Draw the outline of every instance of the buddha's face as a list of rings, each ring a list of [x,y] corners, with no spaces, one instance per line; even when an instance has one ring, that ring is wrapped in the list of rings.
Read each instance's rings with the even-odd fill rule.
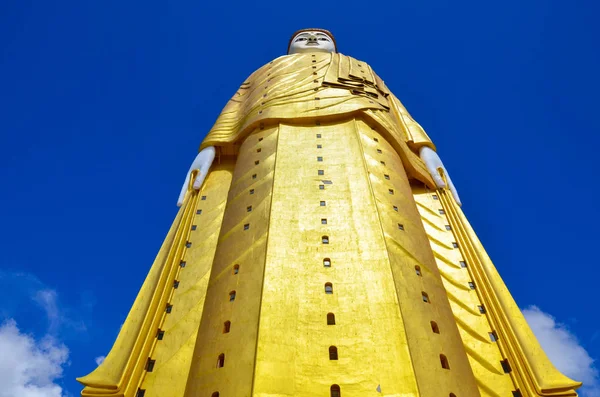
[[[316,31],[308,31],[300,33],[293,38],[289,50],[289,54],[316,52],[325,52],[330,53],[335,52],[335,46],[332,38],[328,35],[322,32]]]

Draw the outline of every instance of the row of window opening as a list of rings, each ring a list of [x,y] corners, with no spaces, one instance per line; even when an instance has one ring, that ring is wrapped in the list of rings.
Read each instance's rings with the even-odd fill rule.
[[[339,385],[333,384],[330,388],[330,397],[341,397],[341,389]],[[215,392],[211,394],[211,397],[220,397],[220,396],[219,392]],[[136,397],[144,397],[144,393],[140,394],[141,388],[137,393]],[[450,397],[455,397],[455,396],[451,394]]]
[[[341,397],[341,389],[339,385],[335,384],[330,387],[330,397]],[[136,395],[136,397],[144,397],[145,395],[145,390],[143,389],[138,389],[138,391]],[[521,395],[519,391],[513,391],[513,397],[521,397]],[[211,394],[211,397],[220,397],[220,393],[219,392],[215,392]],[[455,397],[457,396],[453,393],[449,393],[449,397]]]

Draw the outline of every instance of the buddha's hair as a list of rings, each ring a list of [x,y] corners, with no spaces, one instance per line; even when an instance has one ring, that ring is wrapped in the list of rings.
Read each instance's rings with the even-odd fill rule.
[[[337,46],[335,38],[331,32],[327,30],[318,28],[309,28],[305,29],[301,29],[295,32],[290,38],[288,45],[287,53],[289,54],[290,46],[291,48],[292,40],[300,33],[313,31],[324,33],[331,37],[333,41],[335,52],[337,52]]]

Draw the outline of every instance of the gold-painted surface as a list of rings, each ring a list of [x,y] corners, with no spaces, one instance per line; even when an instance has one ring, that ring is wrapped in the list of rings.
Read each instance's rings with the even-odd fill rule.
[[[399,156],[385,138],[362,120],[352,119],[330,125],[280,125],[256,131],[243,143],[235,171],[208,292],[186,396],[219,391],[220,395],[253,396],[309,396],[327,394],[331,385],[340,384],[344,395],[376,396],[378,384],[385,396],[418,396],[437,397],[440,392],[477,396],[477,388],[445,295]],[[329,360],[328,348],[333,345],[339,349],[339,360]],[[450,371],[441,367],[439,354],[447,355],[451,366]],[[434,336],[429,326],[433,318],[444,332]],[[336,325],[327,325],[326,316],[330,311],[336,315]],[[333,282],[334,294],[325,294],[325,282]],[[226,365],[217,369],[217,357],[224,353]],[[231,320],[231,332],[224,334],[222,324]],[[426,290],[432,302],[422,302],[421,290]],[[423,269],[424,277],[417,277],[414,268],[418,264]],[[229,302],[228,293],[236,290],[236,301]],[[240,264],[239,274],[231,274],[234,264]],[[324,257],[332,261],[330,269],[323,266]],[[321,244],[324,234],[330,238],[330,244]],[[384,180],[386,172],[392,176],[391,180]]]
[[[413,194],[436,261],[436,265],[442,277],[455,320],[461,335],[462,340],[482,396],[489,397],[510,396],[512,391],[517,389],[510,376],[504,373],[501,362],[504,358],[501,354],[497,342],[491,341],[489,333],[494,331],[490,325],[485,314],[480,313],[478,306],[482,304],[477,295],[476,290],[472,290],[468,283],[473,281],[469,274],[468,268],[461,267],[460,261],[465,261],[459,249],[453,247],[453,243],[457,241],[452,229],[450,222],[445,214],[440,214],[440,210],[444,210],[437,191],[432,192],[423,187],[413,185]],[[448,225],[452,230],[447,230]]]
[[[232,159],[225,158],[211,170],[201,190],[187,240],[192,245],[185,250],[183,259],[185,266],[179,268],[176,279],[179,283],[178,288],[173,290],[169,303],[173,305],[171,313],[165,315],[159,329],[165,333],[162,340],[155,339],[155,346],[149,357],[156,361],[152,372],[147,372],[141,386],[146,392],[144,397],[183,396],[186,385],[207,289],[217,243],[235,163]]]
[[[525,396],[574,396],[579,384],[563,376],[550,364],[461,211],[444,190],[437,192],[452,232],[447,232],[431,196],[416,181],[434,185],[417,153],[421,146],[436,147],[368,65],[340,54],[297,54],[276,59],[253,74],[225,108],[202,146],[217,145],[217,158],[200,193],[189,191],[110,354],[100,367],[80,380],[85,386],[82,396],[133,396],[140,387],[147,397],[209,396],[218,391],[220,396],[259,397],[328,395],[330,385],[339,384],[344,396],[389,396],[503,396],[516,388]],[[498,360],[508,359],[514,371],[505,376]],[[329,360],[328,346],[338,347],[339,360]],[[336,325],[326,325],[326,314],[336,313]],[[485,337],[492,329],[500,338],[495,343]],[[148,358],[156,360],[152,371],[144,371]],[[440,354],[446,356],[450,369],[442,368]],[[325,294],[326,282],[333,283],[333,294]],[[485,305],[488,315],[479,314],[478,303]],[[331,268],[323,268],[323,258],[331,259]],[[458,263],[462,258],[470,265],[466,271]],[[159,329],[166,331],[162,340],[155,338]],[[166,304],[174,304],[171,314],[165,314]],[[440,333],[433,332],[431,321],[436,321]],[[474,292],[467,286],[470,279],[477,285]],[[225,357],[223,367],[216,365],[221,354]],[[230,321],[230,331],[225,333],[224,322]],[[330,244],[322,244],[321,237],[327,236]],[[460,248],[452,248],[453,237]]]
[[[365,166],[368,170],[370,183],[380,221],[380,227],[385,238],[385,248],[390,263],[401,313],[404,320],[404,326],[412,359],[412,363],[421,396],[435,397],[446,396],[452,393],[458,396],[479,396],[478,390],[451,311],[443,284],[418,213],[411,189],[398,154],[390,143],[384,140],[381,134],[371,129],[361,121],[356,121],[364,152]],[[442,368],[440,354],[446,355],[451,369]],[[440,330],[439,334],[432,332],[431,321],[436,321]],[[427,294],[429,302],[423,302],[422,291]],[[420,276],[416,270],[416,266],[420,267]]]
[[[473,299],[472,303],[479,299],[485,308],[490,327],[499,337],[497,345],[502,357],[507,359],[512,369],[510,376],[513,383],[523,396],[577,396],[575,390],[581,386],[580,382],[573,381],[558,371],[547,357],[479,240],[460,208],[453,199],[451,194],[445,190],[438,190],[436,193],[445,212],[462,256],[467,263],[469,276],[475,284],[478,297]],[[472,308],[466,299],[456,299],[451,296],[453,289],[449,287],[449,299],[458,303],[453,305],[457,322],[461,327],[465,349],[469,354],[480,388],[490,394],[496,390],[490,388],[496,383],[491,375],[497,367],[491,367],[487,376],[483,370],[477,368],[476,361],[482,366],[495,355],[491,352],[482,355],[480,350],[476,350],[477,343],[471,338],[466,337],[468,332],[467,326],[471,326],[473,337],[477,334],[476,329],[483,330],[482,322],[476,323],[471,315],[458,309],[462,302],[464,308]],[[428,195],[421,190],[416,190],[417,201],[421,202],[432,210],[435,205],[426,205]],[[434,245],[436,240],[430,234],[430,242]],[[447,282],[452,283],[449,276]]]
[[[217,392],[222,396],[250,396],[254,373],[258,327],[261,308],[261,292],[263,283],[266,247],[269,228],[274,167],[277,150],[278,127],[274,126],[256,131],[248,137],[241,146],[235,169],[210,280],[187,387],[185,396],[192,397],[202,396]],[[220,354],[224,354],[225,360],[223,367],[217,368],[217,361]],[[223,333],[226,320],[231,322],[230,332]],[[230,301],[229,293],[236,292],[235,301]],[[233,268],[239,264],[239,272],[235,275]]]
[[[113,396],[130,396],[143,374],[144,367],[154,339],[151,335],[158,326],[162,317],[162,308],[166,305],[171,289],[166,286],[173,282],[179,260],[183,253],[185,242],[187,226],[190,222],[195,196],[188,194],[147,277],[121,330],[113,347],[102,364],[90,374],[77,380],[86,386],[82,392],[82,396],[106,395]]]
[[[210,146],[217,146],[224,154],[237,154],[239,145],[247,135],[261,124],[265,125],[287,120],[292,123],[312,122],[316,117],[322,120],[344,116],[345,120],[352,118],[354,113],[359,113],[361,117],[371,118],[373,122],[386,124],[380,126],[399,153],[410,178],[415,178],[431,186],[435,186],[415,150],[424,145],[435,147],[423,129],[408,113],[397,98],[391,94],[383,82],[366,63],[341,54],[312,53],[282,56],[262,67],[251,75],[227,104],[202,144],[200,149]],[[359,78],[352,75],[351,65],[359,65],[371,77]],[[345,63],[345,67],[338,66]]]
[[[164,320],[166,307],[172,297],[173,284],[180,269],[180,262],[185,258],[191,227],[194,221],[201,197],[190,189],[156,258],[144,282],[111,350],[102,364],[90,374],[77,380],[85,386],[82,397],[103,396],[134,396],[146,372],[145,366],[155,345],[157,332]],[[182,358],[181,338],[198,328],[198,323],[190,325],[189,321],[193,321],[194,315],[187,316],[182,312],[182,316],[189,323],[178,328],[169,344],[173,347],[171,354],[177,356],[182,366],[179,370],[188,371],[190,358]],[[219,191],[225,196],[228,190],[228,171],[223,167],[219,167],[208,176],[203,189]],[[219,228],[221,219],[217,219],[213,227]],[[220,216],[217,209],[214,214],[216,218],[222,217],[223,207]],[[210,256],[211,248],[207,247],[206,255]],[[200,290],[197,296],[201,296],[204,291]],[[173,382],[177,384],[177,379],[173,378]],[[180,383],[186,380],[179,378]],[[173,309],[172,314],[178,310]],[[215,198],[215,204],[219,201]]]
[[[344,396],[378,396],[377,386],[381,385],[383,396],[418,396],[418,392],[407,341],[379,218],[365,166],[355,120],[351,119],[343,123],[296,126],[280,124],[261,309],[253,393],[256,397],[279,396],[328,396],[331,385],[339,384]],[[329,360],[329,346],[337,346],[339,360]],[[327,325],[327,313],[335,314],[335,325]],[[325,285],[330,281],[333,285],[333,294],[325,294]],[[324,258],[330,258],[331,267],[324,267]],[[328,236],[329,244],[322,244],[322,236]]]

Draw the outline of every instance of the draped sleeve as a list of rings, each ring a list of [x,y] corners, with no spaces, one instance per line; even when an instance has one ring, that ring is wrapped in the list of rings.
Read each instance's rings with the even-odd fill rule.
[[[250,132],[260,126],[284,121],[301,122],[336,118],[343,115],[371,118],[380,128],[399,154],[409,177],[423,182],[434,189],[435,185],[417,152],[421,146],[435,147],[421,126],[415,121],[397,98],[392,94],[383,81],[367,63],[342,54],[321,53],[317,54],[297,54],[280,57],[258,69],[242,85],[226,105],[201,145],[200,150],[214,145],[222,155],[236,155],[240,144]]]
[[[390,102],[393,110],[400,122],[403,126],[407,136],[406,135],[407,144],[417,153],[420,148],[424,146],[430,147],[431,149],[436,150],[435,146],[421,125],[413,119],[406,109],[397,97],[392,94],[390,96]]]

